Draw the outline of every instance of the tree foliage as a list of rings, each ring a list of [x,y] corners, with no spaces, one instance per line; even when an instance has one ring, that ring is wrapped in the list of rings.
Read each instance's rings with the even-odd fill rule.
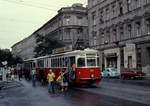
[[[36,52],[35,57],[37,57],[47,55],[52,53],[52,49],[53,50],[57,48],[63,47],[64,46],[63,42],[61,42],[54,37],[53,37],[49,35],[44,35],[46,36],[40,35],[38,34],[36,37],[36,41],[37,45],[34,50],[35,54]]]
[[[2,66],[2,62],[5,61],[9,62],[8,63],[8,66],[15,65],[18,63],[22,63],[22,59],[19,57],[15,57],[15,59],[12,55],[12,54],[9,49],[0,49],[0,66]]]

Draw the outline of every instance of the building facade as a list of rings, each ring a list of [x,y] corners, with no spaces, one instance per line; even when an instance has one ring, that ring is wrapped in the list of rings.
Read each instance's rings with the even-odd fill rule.
[[[103,68],[111,66],[115,67],[120,71],[121,71],[125,68],[138,68],[140,69],[148,75],[150,74],[150,0],[88,0],[88,4],[89,34],[90,46],[94,48],[99,50],[101,67]]]
[[[23,58],[24,59],[33,58],[34,56],[34,49],[36,45],[36,35],[39,34],[44,36],[45,35],[53,36],[57,38],[59,40],[63,42],[64,42],[65,45],[72,45],[73,49],[75,49],[79,47],[80,46],[87,46],[89,42],[88,39],[88,27],[87,12],[87,8],[83,7],[82,4],[75,3],[77,4],[73,4],[71,7],[67,7],[61,8],[58,12],[58,14],[51,19],[40,28],[31,35],[25,39],[19,42],[12,46],[12,52],[14,55],[15,56],[17,55]]]

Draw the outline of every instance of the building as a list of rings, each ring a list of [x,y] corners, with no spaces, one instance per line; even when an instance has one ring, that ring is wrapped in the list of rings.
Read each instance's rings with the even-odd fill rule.
[[[88,4],[89,34],[90,46],[99,50],[101,67],[103,67],[102,68],[111,66],[115,67],[120,71],[121,71],[125,68],[137,68],[142,69],[145,73],[150,74],[150,0],[88,0]]]
[[[28,37],[19,42],[12,46],[12,52],[14,55],[15,56],[19,56],[23,58],[24,59],[33,58],[34,56],[34,49],[36,45],[36,35],[39,34],[44,36],[45,35],[54,36],[59,40],[64,42],[66,46],[67,45],[72,45],[74,50],[82,46],[87,46],[89,41],[88,40],[88,29],[87,12],[87,8],[83,7],[83,5],[78,3],[75,4],[74,4],[70,7],[65,7],[58,10],[58,14],[51,19],[40,28],[31,35]]]

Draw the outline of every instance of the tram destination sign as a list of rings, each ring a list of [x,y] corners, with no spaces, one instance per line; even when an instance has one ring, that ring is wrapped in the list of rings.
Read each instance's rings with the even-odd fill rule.
[[[72,51],[72,45],[70,45],[60,48],[54,49],[52,52],[52,54],[62,53]]]

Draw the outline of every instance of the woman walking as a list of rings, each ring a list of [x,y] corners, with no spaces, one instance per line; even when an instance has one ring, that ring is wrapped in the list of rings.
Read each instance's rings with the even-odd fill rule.
[[[48,92],[53,92],[54,94],[54,83],[55,75],[50,68],[48,75],[47,74],[48,86]]]

